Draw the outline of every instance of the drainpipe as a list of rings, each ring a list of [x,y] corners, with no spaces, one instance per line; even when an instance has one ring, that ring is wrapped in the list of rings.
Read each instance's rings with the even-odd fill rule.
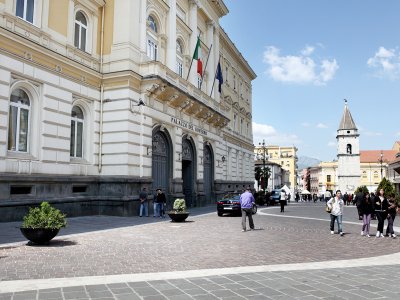
[[[105,7],[106,3],[104,0],[104,4],[102,8],[101,34],[100,41],[100,71],[101,75],[100,96],[100,114],[99,135],[99,149],[98,166],[98,170],[99,174],[101,173],[102,169],[102,151],[103,129],[103,110],[104,94],[103,73],[103,64],[104,32],[104,25]]]

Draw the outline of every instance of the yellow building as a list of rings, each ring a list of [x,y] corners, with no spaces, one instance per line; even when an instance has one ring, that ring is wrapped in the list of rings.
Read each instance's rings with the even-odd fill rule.
[[[266,157],[269,162],[275,163],[281,166],[283,170],[289,171],[288,182],[282,182],[282,184],[286,184],[290,189],[295,189],[297,184],[297,160],[298,162],[297,151],[298,149],[294,146],[273,146],[269,145],[265,147],[265,153]],[[256,145],[254,152],[257,159],[262,159],[263,153],[263,149],[262,145]]]
[[[44,200],[54,202],[70,216],[103,212],[119,215],[137,215],[139,193],[145,186],[151,194],[159,187],[165,192],[169,204],[176,198],[184,197],[188,206],[199,206],[212,203],[225,192],[243,188],[254,182],[254,170],[252,130],[252,82],[257,76],[220,24],[220,19],[229,12],[223,0],[0,0],[0,220],[20,219],[26,207]],[[197,61],[191,62],[196,48],[204,67],[197,72]],[[224,85],[214,78],[219,63]]]

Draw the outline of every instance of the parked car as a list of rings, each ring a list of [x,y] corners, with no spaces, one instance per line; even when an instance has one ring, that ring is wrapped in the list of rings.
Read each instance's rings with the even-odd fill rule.
[[[233,192],[225,195],[224,195],[222,199],[217,201],[217,210],[218,216],[222,216],[225,212],[226,213],[241,215],[240,197],[240,193]],[[256,215],[257,209],[257,208],[256,204],[253,204],[252,213]]]
[[[270,199],[270,203],[268,204],[272,205],[279,204],[280,198],[281,189],[275,189],[271,191]]]

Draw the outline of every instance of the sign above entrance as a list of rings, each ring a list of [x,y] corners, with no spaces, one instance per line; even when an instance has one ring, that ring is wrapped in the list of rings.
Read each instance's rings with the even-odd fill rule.
[[[195,132],[203,135],[207,135],[207,131],[192,124],[192,123],[173,117],[171,117],[171,122],[183,128],[191,130]]]

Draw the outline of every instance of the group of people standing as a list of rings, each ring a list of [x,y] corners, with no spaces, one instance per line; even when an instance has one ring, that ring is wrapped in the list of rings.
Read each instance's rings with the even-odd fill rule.
[[[372,196],[369,192],[357,194],[358,202],[357,206],[359,214],[362,218],[363,222],[361,233],[362,236],[370,237],[370,228],[371,216],[375,215],[378,222],[376,237],[380,238],[385,236],[383,233],[385,220],[387,219],[386,236],[395,238],[396,236],[394,232],[393,225],[397,212],[398,208],[393,195],[386,196],[383,189],[380,189],[377,195]],[[327,208],[330,213],[331,220],[330,225],[331,234],[334,234],[334,225],[336,220],[338,227],[338,233],[343,237],[343,228],[342,224],[343,208],[345,204],[340,190],[337,190],[335,196],[327,202]]]
[[[156,217],[165,218],[165,213],[166,197],[164,193],[162,192],[161,188],[157,188],[155,196],[154,194],[153,209],[153,217]],[[144,214],[147,218],[149,216],[148,211],[148,197],[147,188],[144,187],[142,191],[141,191],[139,195],[140,203],[139,215],[141,218]]]

